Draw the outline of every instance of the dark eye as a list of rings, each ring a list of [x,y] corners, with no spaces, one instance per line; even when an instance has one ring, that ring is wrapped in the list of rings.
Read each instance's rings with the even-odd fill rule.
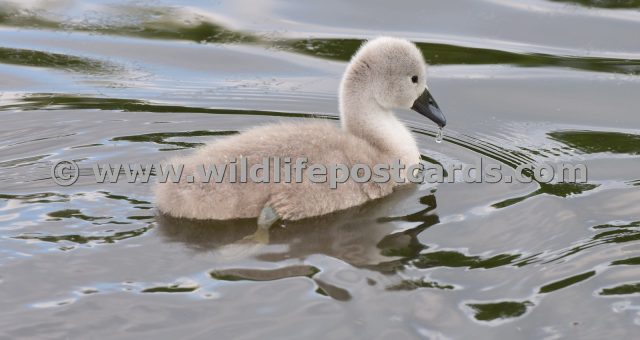
[[[411,81],[414,83],[418,83],[418,76],[415,75],[411,77]]]

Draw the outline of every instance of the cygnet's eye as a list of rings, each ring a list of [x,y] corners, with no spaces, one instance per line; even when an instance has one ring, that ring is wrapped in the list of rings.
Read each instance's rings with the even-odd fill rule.
[[[414,83],[418,83],[418,77],[419,76],[415,75],[411,77],[411,81]]]

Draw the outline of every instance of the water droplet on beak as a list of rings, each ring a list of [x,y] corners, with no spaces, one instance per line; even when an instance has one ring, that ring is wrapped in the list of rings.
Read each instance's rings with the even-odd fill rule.
[[[439,127],[439,129],[436,135],[435,141],[437,142],[435,143],[441,143],[443,140],[443,128],[441,127]]]

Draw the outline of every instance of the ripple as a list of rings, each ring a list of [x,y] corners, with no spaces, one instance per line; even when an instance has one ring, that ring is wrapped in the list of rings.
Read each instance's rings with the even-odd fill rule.
[[[522,256],[519,254],[501,254],[486,258],[484,258],[477,256],[468,256],[455,251],[438,251],[419,255],[415,260],[411,261],[411,264],[416,267],[422,269],[437,267],[466,267],[470,269],[482,268],[488,269],[513,264]]]
[[[116,232],[109,234],[94,236],[89,236],[77,234],[55,235],[45,235],[42,233],[32,233],[19,235],[10,238],[32,241],[36,240],[37,241],[54,243],[69,242],[75,244],[110,244],[127,239],[141,236],[153,228],[153,225],[147,226],[131,230]],[[74,248],[66,248],[61,250],[69,250]]]
[[[214,270],[209,273],[211,277],[217,280],[230,281],[270,281],[294,277],[306,277],[311,278],[320,271],[318,268],[306,265],[299,265],[273,269],[246,269],[240,268],[232,269]]]
[[[591,271],[584,273],[573,276],[557,281],[548,284],[543,286],[539,289],[539,293],[547,293],[568,287],[569,286],[574,285],[578,283],[588,279],[596,275],[596,271]]]
[[[488,321],[501,320],[520,317],[526,313],[529,308],[534,305],[529,301],[520,302],[512,301],[500,301],[502,302],[484,303],[479,303],[467,304],[475,313],[474,317],[480,321]]]
[[[110,219],[113,217],[104,217],[88,216],[83,214],[77,209],[67,209],[63,210],[56,211],[46,214],[50,217],[49,221],[59,221],[63,219],[75,218],[80,219],[86,221],[93,221],[106,219]]]
[[[155,133],[136,135],[115,137],[110,140],[113,141],[121,141],[153,143],[157,144],[177,146],[179,148],[162,148],[158,151],[170,151],[191,148],[203,145],[205,143],[194,143],[168,140],[169,138],[182,137],[220,136],[226,136],[238,133],[238,131],[205,131],[201,130],[199,131],[171,132]]]
[[[344,289],[323,281],[318,279],[314,279],[314,281],[318,287],[315,292],[321,295],[328,296],[338,301],[347,301],[351,300],[352,296],[348,291]]]
[[[614,243],[621,243],[632,242],[640,240],[640,220],[626,224],[605,224],[592,227],[593,230],[600,231],[590,239],[582,242],[578,245],[562,252],[561,254],[545,262],[545,263],[549,263],[558,261],[590,248],[602,245]]]
[[[640,1],[636,0],[549,0],[556,2],[562,2],[576,4],[588,7],[594,7],[614,9],[640,8]]]
[[[543,194],[548,194],[560,197],[567,197],[580,194],[597,188],[599,185],[595,184],[579,183],[558,183],[554,184],[542,183],[538,183],[540,187],[539,189],[528,194],[519,197],[511,198],[492,204],[492,207],[497,208],[504,208],[521,202],[529,198]]]
[[[168,327],[237,336],[248,327],[276,338],[291,336],[292,328],[301,337],[372,337],[420,330],[422,335],[437,337],[543,337],[550,334],[602,334],[603,323],[620,334],[631,331],[634,322],[613,314],[606,296],[625,301],[638,295],[638,283],[632,276],[640,262],[636,249],[639,237],[633,202],[640,180],[631,170],[640,154],[638,132],[626,126],[640,69],[640,55],[631,38],[637,23],[637,11],[586,9],[543,1],[486,1],[436,6],[416,2],[409,12],[387,13],[380,27],[390,34],[406,36],[417,42],[432,67],[430,81],[439,89],[453,119],[443,144],[431,145],[435,132],[428,123],[414,122],[408,112],[398,112],[420,142],[423,161],[444,165],[482,155],[514,169],[523,163],[538,166],[551,161],[592,161],[600,181],[574,184],[542,183],[485,187],[453,182],[392,196],[363,207],[314,220],[279,224],[270,231],[270,242],[256,255],[228,260],[218,251],[255,231],[255,221],[188,221],[155,215],[149,185],[102,185],[82,183],[69,188],[55,187],[49,179],[23,181],[33,171],[48,172],[51,158],[113,162],[136,159],[152,162],[178,150],[197,147],[204,138],[232,134],[258,124],[295,118],[337,119],[336,88],[345,63],[366,38],[380,33],[369,28],[375,17],[363,11],[340,24],[342,12],[324,18],[326,5],[273,2],[208,4],[190,0],[190,8],[150,2],[14,1],[0,5],[0,24],[6,44],[0,48],[0,78],[5,77],[0,107],[5,118],[1,183],[12,185],[1,193],[2,298],[8,302],[2,325],[8,335],[29,336],[48,327],[64,338],[87,329],[66,321],[95,316],[93,332],[109,334],[112,325],[150,337]],[[408,19],[426,8],[434,11],[427,31],[414,31]],[[632,2],[559,0],[589,6],[612,8]],[[366,3],[371,13],[383,14],[383,1]],[[583,310],[578,329],[570,306]],[[20,307],[61,307],[57,310],[27,310]],[[453,13],[462,14],[458,19],[441,16]],[[241,10],[243,17],[225,17]],[[271,31],[274,26],[290,30]]]
[[[559,131],[547,133],[551,138],[566,144],[571,147],[588,154],[608,152],[618,154],[640,155],[640,135],[616,132],[592,131]]]
[[[196,291],[200,288],[197,282],[189,279],[182,279],[177,282],[169,285],[157,286],[152,287],[141,290],[141,293],[188,293]]]
[[[22,167],[36,164],[41,160],[51,156],[50,154],[46,154],[44,155],[40,155],[27,157],[18,159],[14,159],[0,162],[0,168],[7,168]]]
[[[48,308],[59,307],[72,304],[76,302],[78,300],[75,298],[71,298],[67,299],[55,301],[52,301],[37,303],[32,304],[31,306],[35,308]]]
[[[385,289],[391,291],[408,291],[415,290],[421,288],[433,288],[443,290],[452,290],[456,288],[452,285],[446,284],[441,284],[435,281],[428,281],[424,279],[419,279],[409,280],[405,279],[400,282],[386,287]]]
[[[348,61],[365,39],[313,38],[299,40],[274,37],[269,35],[231,30],[205,16],[170,7],[125,6],[117,5],[108,7],[113,12],[123,14],[119,16],[102,17],[75,22],[58,22],[35,13],[4,8],[0,15],[0,24],[13,27],[49,29],[76,32],[86,32],[110,35],[130,36],[149,39],[182,40],[204,43],[225,44],[229,43],[258,45],[273,49],[281,49],[331,60]],[[618,58],[573,56],[526,52],[517,52],[457,45],[417,41],[417,45],[422,51],[428,63],[435,65],[469,64],[473,65],[492,64],[505,64],[523,67],[559,67],[600,72],[629,74],[636,75],[640,74],[640,58]]]
[[[640,59],[624,59],[574,56],[566,56],[538,53],[520,53],[482,48],[468,47],[456,45],[421,42],[416,42],[429,65],[445,65],[468,64],[472,65],[505,64],[523,67],[558,67],[601,72],[640,75]],[[358,39],[308,39],[304,40],[280,42],[281,47],[285,47],[294,51],[321,58],[344,61],[348,61],[365,40]]]
[[[85,15],[84,20],[78,21],[58,21],[53,18],[56,14],[46,10],[35,11],[23,10],[6,6],[0,7],[0,24],[5,26],[85,32],[113,35],[132,36],[151,39],[176,40],[187,40],[201,43],[212,42],[223,43],[252,42],[257,39],[250,35],[230,30],[212,22],[202,16],[192,12],[174,7],[160,7],[125,5],[114,4],[103,8],[109,14],[103,15],[96,15],[100,12],[94,12],[94,16]]]
[[[43,192],[44,193],[21,194],[23,195],[9,194],[0,194],[0,199],[11,200],[15,200],[19,201],[23,204],[28,204],[51,203],[57,203],[68,202],[70,199],[70,195],[63,194],[59,193],[49,192]]]
[[[24,66],[41,67],[86,74],[101,75],[112,74],[122,69],[119,66],[99,60],[63,54],[32,50],[0,47],[0,63],[5,64]]]
[[[599,294],[604,296],[617,295],[625,295],[640,294],[640,283],[634,283],[630,284],[626,284],[613,287],[609,288],[603,288]]]
[[[640,257],[632,257],[634,258],[629,258],[621,260],[618,260],[611,262],[611,265],[640,265]]]
[[[336,119],[334,115],[312,114],[286,112],[251,110],[224,109],[193,107],[174,105],[164,105],[142,100],[132,99],[114,98],[88,97],[77,95],[51,94],[33,94],[23,97],[21,101],[16,100],[6,105],[0,105],[0,110],[61,110],[65,109],[82,110],[104,110],[130,112],[186,113],[225,114],[235,114],[269,116],[299,118],[313,118]]]

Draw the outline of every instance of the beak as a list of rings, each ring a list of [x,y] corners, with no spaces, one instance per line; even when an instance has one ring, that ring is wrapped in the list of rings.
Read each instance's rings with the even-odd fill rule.
[[[446,119],[444,115],[440,109],[427,88],[425,88],[424,92],[418,97],[411,108],[413,110],[419,113],[428,118],[437,124],[441,128],[446,125]]]

